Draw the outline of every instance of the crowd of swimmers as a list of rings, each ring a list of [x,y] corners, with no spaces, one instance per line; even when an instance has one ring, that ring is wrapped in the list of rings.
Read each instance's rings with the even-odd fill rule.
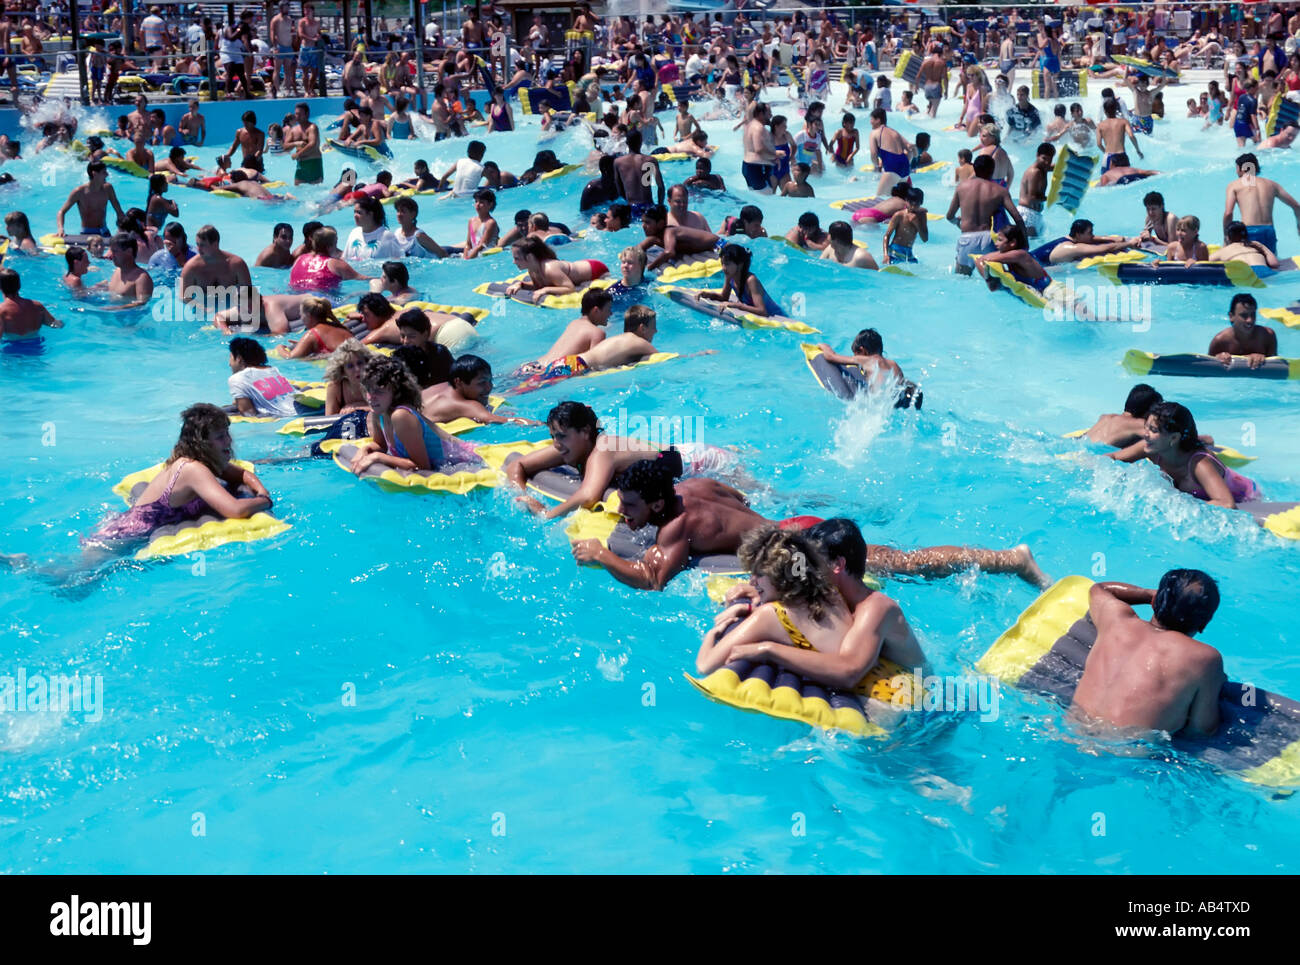
[[[87,553],[99,555],[201,512],[240,519],[271,508],[271,496],[255,474],[232,464],[230,415],[292,418],[296,390],[246,325],[294,338],[278,350],[280,357],[327,359],[324,414],[340,417],[336,433],[358,441],[351,470],[444,473],[484,466],[476,450],[441,426],[456,419],[546,427],[551,443],[510,463],[505,474],[525,508],[551,519],[598,506],[612,489],[629,528],[656,527],[652,549],[630,561],[593,538],[574,542],[574,559],[600,565],[628,586],[660,590],[695,557],[735,554],[750,574],[702,642],[696,666],[702,674],[739,658],[769,660],[829,686],[852,688],[881,657],[918,667],[925,657],[898,603],[862,583],[866,576],[944,577],[971,568],[1015,575],[1041,589],[1050,583],[1029,550],[942,546],[907,549],[869,543],[853,521],[799,516],[772,521],[753,510],[742,490],[751,481],[733,450],[710,446],[661,447],[604,432],[592,408],[572,399],[551,407],[544,422],[496,412],[492,364],[476,354],[454,355],[438,341],[443,327],[473,325],[474,317],[421,306],[405,260],[426,257],[476,258],[505,247],[523,275],[500,294],[534,301],[578,295],[578,308],[547,351],[513,368],[503,379],[524,389],[649,359],[662,349],[647,280],[664,267],[703,257],[720,259],[723,289],[703,295],[763,316],[779,314],[781,305],[756,274],[745,240],[767,236],[762,208],[748,203],[715,230],[689,203],[693,193],[726,191],[712,151],[687,99],[677,101],[673,142],[658,148],[655,87],[633,69],[632,89],[589,122],[547,114],[546,127],[588,122],[595,148],[579,206],[595,231],[640,230],[641,239],[620,251],[617,282],[601,260],[558,257],[575,232],[540,211],[521,210],[505,225],[494,215],[499,193],[567,168],[550,150],[518,176],[487,160],[488,141],[468,140],[463,158],[440,172],[419,161],[406,180],[382,170],[366,185],[350,167],[320,203],[320,214],[351,206],[354,226],[345,238],[317,219],[300,227],[278,222],[254,266],[286,271],[285,292],[258,291],[244,259],[222,248],[218,228],[205,224],[190,238],[180,219],[184,189],[221,190],[266,201],[266,155],[284,153],[295,161],[295,183],[324,189],[321,134],[304,102],[264,133],[249,110],[212,175],[194,169],[184,151],[209,135],[196,100],[174,129],[141,99],[121,125],[132,146],[119,154],[97,135],[86,140],[86,177],[55,214],[55,234],[66,237],[64,285],[74,293],[101,286],[121,309],[141,306],[153,296],[151,269],[176,272],[186,292],[233,287],[249,297],[213,319],[228,334],[230,410],[199,404],[183,412],[181,434],[166,464],[131,507],[86,537]],[[1127,184],[1159,173],[1129,165],[1129,144],[1141,160],[1138,135],[1150,136],[1165,84],[1118,72],[1135,106],[1107,96],[1096,123],[1076,104],[1057,104],[1048,123],[1004,68],[992,84],[975,64],[960,68],[961,129],[980,143],[959,153],[948,219],[960,228],[955,271],[993,279],[992,264],[1040,292],[1051,283],[1047,268],[1133,249],[1153,250],[1172,262],[1239,260],[1262,272],[1278,269],[1274,203],[1300,211],[1300,202],[1262,173],[1257,154],[1241,154],[1226,199],[1224,247],[1209,253],[1197,217],[1170,212],[1160,192],[1146,192],[1142,228],[1119,235],[1097,235],[1087,219],[1075,219],[1067,236],[1042,243],[1043,212],[1058,143],[1104,153],[1101,185]],[[743,153],[736,172],[753,193],[812,198],[810,177],[869,158],[878,176],[874,201],[823,228],[815,212],[806,212],[783,236],[817,258],[867,270],[916,262],[931,219],[913,175],[934,163],[925,133],[910,141],[890,125],[889,84],[852,84],[850,104],[870,107],[868,132],[847,109],[827,138],[814,50],[802,88],[806,106],[798,133],[761,98],[765,83],[746,85],[725,65],[707,90],[735,103]],[[1217,588],[1204,572],[1172,571],[1155,590],[1099,583],[1091,600],[1099,637],[1074,700],[1081,713],[1117,726],[1203,734],[1218,726],[1212,699],[1223,671],[1217,652],[1194,641],[1217,607]],[[1102,416],[1087,434],[1123,462],[1151,461],[1183,492],[1227,509],[1261,498],[1257,484],[1225,465],[1188,410],[1143,385],[1132,390],[1122,413]],[[344,148],[382,152],[388,140],[416,135],[408,100],[359,82],[333,140]],[[1276,332],[1255,323],[1255,299],[1238,293],[1205,354],[1258,367],[1277,352]],[[876,329],[864,329],[844,354],[823,343],[823,359],[859,371],[869,392],[897,392],[906,379]],[[0,269],[0,331],[11,340],[60,325],[40,303],[21,297],[18,272]],[[438,242],[418,226],[420,192],[446,192],[472,206],[463,241]],[[950,71],[941,44],[926,51],[916,87],[931,111],[947,93]],[[530,479],[561,466],[577,471],[578,491],[552,506],[528,494]],[[119,161],[149,178],[142,207],[124,209],[107,173]],[[1041,142],[1013,197],[1014,170],[1002,137]],[[39,249],[25,214],[5,217],[12,251]],[[663,152],[690,156],[695,174],[668,186],[659,165]],[[369,284],[351,314],[336,312],[333,300],[345,280]],[[498,96],[484,119],[495,131],[514,127]],[[1239,96],[1223,116],[1256,118],[1262,107]],[[879,259],[854,235],[880,225]],[[97,287],[85,280],[99,257],[113,266]],[[461,135],[475,120],[462,109],[446,124]],[[76,208],[81,231],[67,232],[64,218]],[[1137,620],[1132,607],[1150,604],[1153,618]],[[898,107],[920,112],[907,90]]]

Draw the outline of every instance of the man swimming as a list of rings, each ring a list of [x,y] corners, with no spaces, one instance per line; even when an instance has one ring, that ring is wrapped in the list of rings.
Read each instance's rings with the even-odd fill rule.
[[[1251,369],[1256,369],[1262,366],[1268,357],[1278,356],[1278,344],[1276,332],[1271,328],[1256,324],[1257,303],[1255,298],[1247,293],[1237,293],[1232,298],[1229,315],[1230,325],[1216,334],[1212,339],[1206,353],[1217,358],[1227,366],[1231,364],[1233,356],[1246,356]]]
[[[1155,591],[1121,583],[1096,583],[1089,592],[1089,610],[1097,634],[1073,697],[1071,710],[1085,720],[1124,731],[1205,737],[1213,735],[1220,725],[1219,694],[1226,679],[1219,651],[1193,638],[1209,624],[1220,602],[1216,581],[1201,571],[1183,569],[1166,572]],[[1142,621],[1132,607],[1152,605],[1153,617]]]

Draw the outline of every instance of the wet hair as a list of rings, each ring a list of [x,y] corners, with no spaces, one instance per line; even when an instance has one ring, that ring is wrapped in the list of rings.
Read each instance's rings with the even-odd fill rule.
[[[886,111],[882,108],[876,108],[871,111],[869,116],[871,120],[878,120],[883,124],[887,122],[887,116]]]
[[[848,573],[858,579],[864,578],[866,563],[866,544],[858,525],[848,518],[838,517],[823,521],[804,531],[804,535],[818,548],[829,561],[842,558]]]
[[[309,221],[302,226],[302,236],[305,242],[310,242],[311,237],[315,231],[324,226],[322,222],[318,221]]]
[[[957,155],[959,163],[964,164],[971,163],[973,156],[973,152],[969,149],[963,148],[958,150]]]
[[[488,204],[490,210],[494,209],[497,203],[495,192],[490,188],[481,188],[473,193],[473,199],[475,202],[482,201]]]
[[[581,314],[585,316],[595,309],[612,305],[613,298],[606,288],[588,288],[582,295],[580,306]]]
[[[382,274],[393,280],[400,286],[405,287],[409,282],[409,271],[404,263],[397,261],[385,261],[382,266]]]
[[[546,420],[548,427],[554,427],[561,430],[577,429],[582,430],[590,430],[590,436],[593,442],[600,431],[599,422],[593,410],[585,404],[574,401],[564,401],[552,408],[548,414]]]
[[[866,355],[883,355],[883,340],[879,333],[873,328],[868,328],[860,331],[854,339],[852,345],[852,349],[855,353],[860,352]]]
[[[1072,238],[1094,228],[1093,222],[1087,219],[1077,219],[1072,222],[1068,234]]]
[[[217,406],[207,403],[198,403],[184,410],[181,415],[182,423],[180,433],[166,464],[171,465],[180,459],[191,459],[204,465],[215,474],[221,470],[221,463],[208,440],[213,431],[228,428],[230,423],[229,416]]]
[[[735,243],[729,243],[724,246],[719,254],[719,261],[724,262],[732,262],[738,264],[741,269],[742,276],[748,276],[753,255],[750,249]]]
[[[288,231],[292,237],[293,228],[289,223],[281,222],[276,224],[273,226],[272,235],[273,239],[283,231]]]
[[[1230,303],[1229,314],[1234,313],[1238,304],[1243,304],[1256,311],[1258,307],[1256,299],[1248,293],[1240,292],[1234,295]]]
[[[112,237],[110,245],[129,251],[134,259],[138,252],[138,244],[136,238],[132,235],[124,231],[120,231]]]
[[[620,473],[615,480],[614,487],[621,491],[636,493],[648,503],[663,501],[667,504],[673,500],[675,495],[674,480],[682,474],[680,456],[676,459],[646,459],[635,462]]]
[[[624,333],[632,332],[656,321],[657,316],[655,311],[648,306],[639,304],[628,307],[624,313]]]
[[[1067,113],[1066,105],[1057,103],[1053,109],[1054,116],[1064,118]]]
[[[407,406],[419,411],[422,404],[420,387],[412,372],[399,360],[372,353],[367,360],[361,379],[363,385],[389,389],[392,393],[391,407]]]
[[[515,225],[526,225],[530,217],[532,212],[526,209],[520,209],[513,215],[513,221]]]
[[[1193,569],[1176,569],[1167,572],[1162,576],[1152,604],[1154,615],[1161,625],[1167,629],[1190,635],[1198,634],[1209,624],[1218,608],[1220,596],[1217,584],[1214,579],[1202,571]]]
[[[1235,159],[1235,166],[1239,169],[1244,165],[1248,163],[1254,165],[1255,173],[1259,173],[1261,169],[1260,163],[1254,153],[1243,153]]]
[[[315,254],[329,256],[337,245],[337,233],[334,228],[326,226],[319,226],[312,232],[308,244],[311,251]]]
[[[1193,452],[1204,449],[1205,445],[1200,441],[1194,419],[1191,413],[1186,407],[1174,402],[1163,401],[1153,405],[1148,414],[1148,418],[1154,418],[1162,432],[1173,432],[1179,436],[1179,450],[1183,452]]]
[[[1035,152],[1037,156],[1049,158],[1049,160],[1055,157],[1056,149],[1054,145],[1045,142],[1039,145]]]
[[[611,216],[618,220],[626,226],[631,224],[631,206],[625,203],[616,203],[609,206],[606,213],[607,220]]]
[[[1144,206],[1148,206],[1157,205],[1164,209],[1165,201],[1162,194],[1155,191],[1151,191],[1146,194],[1143,199]]]
[[[196,233],[196,240],[209,244],[219,245],[220,241],[220,235],[218,230],[215,226],[209,225],[203,225]]]
[[[179,221],[171,221],[163,231],[164,238],[180,239],[181,241],[185,241],[187,237],[184,227]]]
[[[466,152],[468,157],[476,161],[481,159],[486,151],[486,146],[483,141],[473,140],[467,146]]]
[[[906,196],[906,200],[910,203],[914,203],[920,206],[924,201],[924,193],[921,189],[913,187],[909,189]]]
[[[426,350],[412,346],[403,345],[394,349],[391,358],[398,360],[406,367],[422,390],[436,383],[436,375],[430,362],[429,354]]]
[[[1164,402],[1160,392],[1148,384],[1140,383],[1131,389],[1124,404],[1124,412],[1132,416],[1145,419],[1154,405]]]
[[[1005,240],[1011,243],[1014,249],[1027,249],[1027,240],[1024,229],[1017,225],[1013,224],[1003,229],[1002,235]]]
[[[974,158],[972,163],[974,170],[975,176],[988,180],[991,180],[995,167],[995,163],[992,157],[988,155],[981,155]]]
[[[927,150],[931,142],[931,135],[927,132],[917,132],[915,139],[915,145],[919,153],[920,152]]]
[[[851,245],[853,241],[853,234],[851,226],[846,221],[835,221],[828,225],[827,232],[832,241],[839,244],[847,245]]]
[[[410,211],[414,214],[418,215],[418,204],[413,198],[404,196],[396,199],[393,206],[398,211]]]
[[[761,209],[754,205],[745,205],[740,210],[737,222],[742,223],[757,222],[761,223],[763,219],[763,213]]]
[[[1200,221],[1198,217],[1194,215],[1186,215],[1178,218],[1177,227],[1187,229],[1195,232],[1199,232],[1200,225]]]
[[[14,234],[16,229],[20,232],[23,237],[31,237],[31,230],[28,218],[24,212],[18,211],[14,211],[7,214],[4,219],[6,228],[10,234]]]
[[[551,227],[549,218],[545,212],[538,211],[529,217],[528,222],[528,227],[530,231],[537,230],[546,231]]]
[[[410,308],[397,315],[396,324],[398,328],[428,335],[432,330],[431,324],[425,312],[418,308]]]
[[[528,236],[513,246],[513,250],[523,257],[533,257],[540,261],[555,260],[557,256],[553,249],[539,238]]]
[[[304,319],[311,317],[315,322],[308,324],[327,324],[339,327],[344,327],[334,314],[333,308],[329,300],[316,296],[309,296],[302,299],[300,306],[300,313]]]
[[[1249,240],[1249,232],[1243,222],[1237,221],[1232,221],[1224,229],[1225,240],[1231,242],[1244,242]]]
[[[0,292],[7,296],[16,296],[20,288],[20,277],[17,271],[6,268],[0,268]]]
[[[88,163],[86,169],[88,178],[99,172],[107,172],[108,169],[103,160],[95,160]]]
[[[79,260],[87,255],[86,249],[78,245],[69,245],[65,252],[65,256],[69,272]]]
[[[329,355],[324,373],[324,381],[330,384],[341,383],[345,377],[346,364],[352,358],[360,357],[363,361],[370,358],[373,353],[361,342],[355,338],[349,338],[342,343]]]
[[[467,384],[482,374],[491,375],[491,366],[486,360],[479,356],[471,354],[464,354],[455,359],[450,370],[450,380],[453,384],[457,381]]]
[[[668,213],[666,207],[660,203],[647,208],[643,214],[643,219],[648,219],[654,223],[667,223]]]
[[[740,543],[738,555],[745,568],[756,577],[763,576],[769,580],[779,602],[803,608],[816,620],[821,620],[838,595],[833,583],[830,567],[816,543],[802,533],[764,525],[747,533]]]
[[[384,295],[379,293],[370,292],[361,296],[357,303],[358,312],[364,310],[383,320],[387,320],[396,314],[396,310]]]
[[[252,367],[260,367],[267,365],[267,358],[264,347],[254,339],[240,336],[232,339],[229,345],[230,354]]]

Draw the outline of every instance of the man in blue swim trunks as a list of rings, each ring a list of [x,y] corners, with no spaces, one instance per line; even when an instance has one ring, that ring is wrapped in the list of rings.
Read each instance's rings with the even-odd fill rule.
[[[291,16],[289,3],[281,1],[278,5],[278,13],[270,20],[269,33],[276,48],[275,65],[271,75],[272,97],[278,96],[281,80],[289,96],[296,96],[296,62],[294,46],[295,25]]]
[[[1273,203],[1280,200],[1296,213],[1298,231],[1300,231],[1300,203],[1276,182],[1259,176],[1260,164],[1254,153],[1244,153],[1236,159],[1238,177],[1227,186],[1223,224],[1225,232],[1234,219],[1234,210],[1239,207],[1241,215],[1240,221],[1245,225],[1248,240],[1259,243],[1273,253],[1277,252],[1277,238],[1273,223]]]
[[[895,185],[901,181],[910,181],[910,156],[913,151],[912,146],[895,130],[887,126],[887,112],[878,107],[870,113],[871,132],[868,143],[869,152],[873,162],[881,172],[876,191],[878,197],[887,196]]]
[[[313,3],[303,3],[303,16],[299,20],[297,26],[297,35],[299,39],[299,62],[302,69],[303,89],[305,93],[316,89],[323,63],[322,50],[317,46],[320,39],[320,21],[315,15]]]

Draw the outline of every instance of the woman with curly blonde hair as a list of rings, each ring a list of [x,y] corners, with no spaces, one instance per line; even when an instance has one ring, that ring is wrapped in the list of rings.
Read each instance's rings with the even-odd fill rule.
[[[799,532],[763,526],[747,534],[739,548],[740,561],[751,574],[761,602],[738,625],[732,626],[739,615],[735,607],[725,611],[704,639],[696,663],[700,673],[707,674],[736,659],[762,660],[771,657],[774,648],[791,648],[829,653],[838,652],[854,618],[835,584],[828,560],[812,541]],[[780,662],[790,667],[791,661],[783,658]]]

